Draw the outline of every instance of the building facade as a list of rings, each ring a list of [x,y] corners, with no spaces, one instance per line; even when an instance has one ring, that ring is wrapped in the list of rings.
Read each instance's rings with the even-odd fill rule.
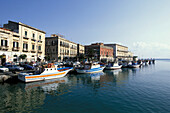
[[[116,44],[103,44],[106,46],[112,47],[114,50],[113,54],[114,58],[117,58],[121,60],[132,60],[133,58],[133,53],[128,50],[128,47],[122,45]]]
[[[15,61],[15,62],[19,61],[19,57],[21,54],[25,54],[27,56],[25,60],[26,61],[30,62],[31,61],[37,61],[37,60],[41,61],[44,59],[45,55],[45,32],[35,28],[19,22],[8,21],[8,24],[4,24],[3,28],[1,28],[0,33],[1,46],[0,55],[2,55],[6,57],[6,62],[11,62]]]
[[[79,44],[77,44],[77,55],[80,56],[80,55],[85,53],[85,47],[83,45]]]
[[[102,43],[96,43],[89,45],[85,46],[85,50],[86,56],[91,57],[92,58],[93,56],[95,60],[96,59],[102,61],[113,61],[114,60],[113,55],[113,48],[112,47],[104,46],[104,44]]]
[[[77,55],[81,53],[84,54],[84,46],[73,42],[66,39],[59,35],[53,34],[52,33],[51,37],[46,37],[46,46],[45,50],[46,52],[46,56],[50,58],[50,60],[55,61],[60,61],[75,60],[77,59]]]

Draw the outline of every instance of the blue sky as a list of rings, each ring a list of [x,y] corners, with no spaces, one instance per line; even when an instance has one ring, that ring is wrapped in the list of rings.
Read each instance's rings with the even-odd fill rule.
[[[113,43],[117,43],[122,44],[128,46],[130,51],[131,51],[140,57],[153,57],[170,58],[170,1],[168,0],[26,0],[0,0],[1,8],[0,24],[5,24],[9,20],[15,21],[19,22],[19,21],[42,30],[46,32],[46,36],[50,36],[50,34],[55,33],[59,33],[65,36],[66,39],[79,43],[84,45],[96,42]]]

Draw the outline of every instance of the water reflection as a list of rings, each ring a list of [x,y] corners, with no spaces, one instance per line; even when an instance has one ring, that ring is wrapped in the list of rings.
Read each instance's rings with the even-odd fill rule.
[[[145,67],[139,68],[133,68],[131,69],[125,68],[117,70],[105,70],[105,71],[101,73],[87,74],[76,74],[78,75],[71,74],[65,77],[57,79],[47,80],[38,82],[28,83],[8,84],[0,85],[0,95],[1,99],[0,106],[0,111],[3,112],[32,112],[33,109],[41,108],[45,103],[46,105],[45,101],[48,95],[59,96],[66,94],[72,95],[74,93],[69,93],[72,92],[76,89],[78,90],[91,89],[94,94],[97,94],[100,89],[108,90],[108,89],[121,86],[128,83],[131,76],[131,75],[135,75],[140,71],[144,72],[144,68],[146,71],[146,65]]]
[[[43,81],[35,82],[24,84],[22,85],[24,85],[24,89],[26,90],[30,90],[34,88],[38,88],[44,91],[44,92],[48,92],[53,91],[58,89],[60,84],[58,83],[66,83],[64,84],[68,83],[68,77],[66,77],[68,76],[56,79],[47,80]]]
[[[1,96],[0,109],[1,113],[6,112],[31,112],[33,108],[34,109],[35,109],[44,104],[45,96],[46,95],[42,92],[36,89],[35,89],[28,91],[24,91],[22,88],[18,87],[18,84],[11,84],[13,85],[7,84],[3,84],[5,85],[0,85],[0,91],[1,89],[0,98]]]

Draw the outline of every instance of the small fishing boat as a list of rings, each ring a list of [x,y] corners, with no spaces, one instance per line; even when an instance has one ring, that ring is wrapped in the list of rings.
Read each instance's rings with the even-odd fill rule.
[[[21,73],[18,75],[18,79],[25,82],[31,82],[44,80],[51,79],[59,78],[64,77],[67,73],[73,69],[74,68],[68,67],[59,68],[57,67],[58,65],[53,64],[55,63],[50,63],[46,66],[48,67],[43,68],[40,68],[39,71],[31,72],[25,72]]]
[[[121,65],[119,65],[118,62],[109,62],[108,65],[106,65],[105,69],[119,69],[123,66]]]
[[[100,64],[96,63],[86,63],[83,68],[78,68],[76,69],[77,73],[95,73],[102,72],[105,67],[106,66],[100,66]]]
[[[133,64],[129,64],[128,67],[131,68],[137,68],[141,65],[136,63],[138,62],[135,61],[133,62],[131,63]]]

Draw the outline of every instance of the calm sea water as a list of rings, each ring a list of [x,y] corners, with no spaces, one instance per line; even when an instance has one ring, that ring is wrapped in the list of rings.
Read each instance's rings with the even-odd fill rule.
[[[48,80],[40,82],[28,83],[4,84],[0,84],[0,113],[7,112],[13,113],[14,112],[20,112],[53,113],[64,113],[62,112],[69,113],[170,113],[170,60],[163,61],[159,60],[154,64],[146,66],[136,69],[125,69],[105,71],[103,73],[91,74],[80,74],[76,75],[70,74],[65,77],[60,79]]]

